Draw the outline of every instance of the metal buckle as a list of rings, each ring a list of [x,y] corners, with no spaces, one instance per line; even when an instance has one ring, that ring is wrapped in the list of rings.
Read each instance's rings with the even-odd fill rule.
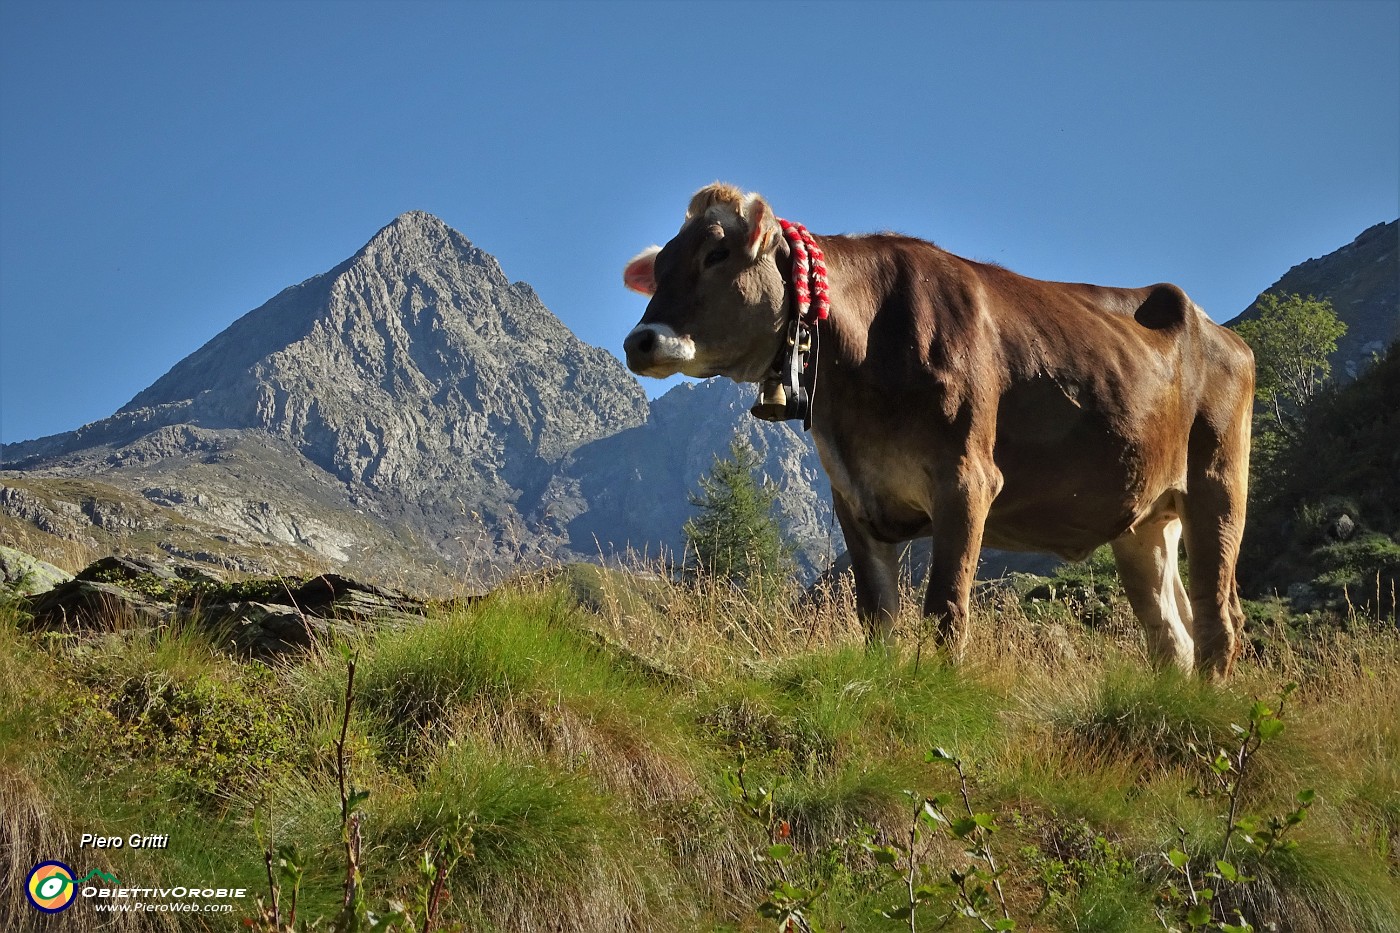
[[[810,422],[810,402],[806,388],[801,383],[801,374],[806,367],[806,360],[812,345],[810,330],[799,320],[794,319],[789,325],[783,353],[775,363],[774,369],[761,385],[759,401],[750,410],[754,417],[768,421],[801,420],[806,427]]]

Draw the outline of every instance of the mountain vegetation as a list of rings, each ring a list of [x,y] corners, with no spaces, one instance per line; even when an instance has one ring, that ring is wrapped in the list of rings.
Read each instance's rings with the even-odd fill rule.
[[[1397,610],[1396,586],[1400,571],[1400,519],[1395,506],[1400,465],[1400,425],[1395,414],[1400,384],[1400,221],[1370,227],[1344,248],[1294,267],[1230,324],[1255,348],[1259,405],[1256,415],[1251,463],[1251,498],[1238,576],[1244,591],[1306,617],[1327,608],[1345,613],[1355,602],[1394,620]]]
[[[1361,604],[1393,619],[1397,612],[1396,592],[1400,582],[1400,409],[1400,345],[1394,343],[1384,357],[1348,385],[1330,385],[1300,411],[1292,426],[1268,457],[1259,459],[1239,576],[1253,594],[1285,596],[1300,610]]]
[[[759,457],[742,439],[736,438],[731,444],[729,458],[716,457],[711,471],[700,478],[698,494],[692,494],[690,502],[698,511],[683,527],[692,569],[719,581],[727,581],[743,588],[752,595],[761,595],[765,590],[781,592],[791,574],[790,550],[772,513],[777,497],[777,490],[756,480],[755,473],[760,465]]]
[[[1226,324],[1231,327],[1258,318],[1267,305],[1268,296],[1300,295],[1328,301],[1348,328],[1330,357],[1331,367],[1339,381],[1348,381],[1361,373],[1400,336],[1400,221],[1376,224],[1359,234],[1354,241],[1328,254],[1297,264],[1260,295],[1249,307]]]
[[[1391,626],[1354,610],[1346,623],[1300,639],[1286,623],[1256,623],[1247,664],[1228,687],[1149,669],[1133,614],[1111,580],[1091,616],[1069,583],[1043,596],[1005,585],[979,590],[969,658],[956,668],[919,644],[919,619],[905,615],[899,651],[864,651],[845,586],[814,600],[755,601],[726,582],[671,583],[664,577],[574,564],[500,588],[487,598],[424,607],[417,622],[319,629],[315,640],[268,663],[241,654],[221,623],[188,603],[163,623],[119,611],[73,623],[39,622],[26,599],[0,604],[0,880],[13,895],[31,865],[56,857],[138,888],[209,882],[249,890],[229,914],[96,912],[91,898],[50,919],[12,895],[0,900],[0,927],[9,930],[439,930],[500,931],[1017,930],[1022,931],[1275,930],[1296,933],[1390,930],[1400,918],[1400,645]],[[78,850],[81,833],[153,830],[169,833],[168,849]],[[239,595],[304,590],[301,581],[247,581]],[[189,587],[137,576],[124,581],[153,598]]]
[[[1260,297],[1258,317],[1236,323],[1234,330],[1254,349],[1257,399],[1265,405],[1271,430],[1286,433],[1298,411],[1309,403],[1329,381],[1331,374],[1330,356],[1337,351],[1337,340],[1347,332],[1347,325],[1338,318],[1329,300],[1297,295],[1282,297],[1274,293]]]

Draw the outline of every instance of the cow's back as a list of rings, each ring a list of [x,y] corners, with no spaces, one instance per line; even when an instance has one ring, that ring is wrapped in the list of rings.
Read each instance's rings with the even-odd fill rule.
[[[859,336],[843,338],[859,350],[850,360],[865,372],[867,393],[848,399],[835,423],[856,436],[824,446],[881,452],[868,464],[842,460],[854,488],[869,487],[881,501],[889,499],[892,485],[871,474],[900,457],[916,458],[975,417],[995,419],[995,461],[1004,482],[987,518],[986,543],[1000,548],[1049,551],[1076,558],[1123,533],[1168,490],[1185,485],[1188,438],[1198,418],[1234,410],[1240,382],[1253,379],[1248,351],[1234,335],[1210,321],[1179,288],[1168,284],[1132,289],[1033,280],[993,265],[964,260],[923,241],[883,236],[830,239],[845,270],[859,272],[857,283],[842,286],[882,296]]]

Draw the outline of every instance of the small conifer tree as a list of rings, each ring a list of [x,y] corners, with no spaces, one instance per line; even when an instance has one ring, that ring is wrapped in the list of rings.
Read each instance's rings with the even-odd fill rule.
[[[756,472],[761,462],[759,456],[743,438],[737,435],[730,443],[730,458],[716,457],[711,471],[699,479],[700,493],[690,495],[690,503],[699,509],[699,513],[684,524],[683,531],[689,546],[693,570],[715,579],[724,579],[752,593],[776,591],[791,572],[792,548],[784,539],[771,510],[777,496],[776,488],[757,479]]]

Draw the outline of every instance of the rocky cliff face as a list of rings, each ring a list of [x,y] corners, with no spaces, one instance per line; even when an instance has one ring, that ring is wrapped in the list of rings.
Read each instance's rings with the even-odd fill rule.
[[[527,284],[509,282],[495,260],[428,213],[412,212],[398,217],[346,263],[284,291],[211,340],[111,417],[71,433],[5,447],[6,467],[55,476],[95,475],[185,513],[200,514],[241,533],[303,547],[333,563],[372,563],[380,544],[347,527],[369,519],[400,532],[420,555],[483,571],[567,551],[569,508],[542,509],[538,500],[565,457],[577,447],[643,423],[649,410],[643,390],[610,353],[582,343],[546,308]]]
[[[163,552],[253,572],[335,566],[387,582],[417,586],[492,579],[519,566],[551,560],[681,551],[689,494],[738,431],[765,457],[764,470],[780,490],[779,518],[797,543],[799,564],[813,573],[840,549],[839,530],[832,541],[829,491],[809,437],[750,418],[753,389],[723,381],[681,386],[649,406],[639,384],[609,352],[581,343],[523,283],[509,283],[495,259],[430,215],[413,211],[396,219],[348,261],[281,293],[234,323],[110,417],[73,432],[5,447],[0,509],[9,520],[36,524],[35,515],[63,515],[73,520],[48,523],[48,533],[83,545],[85,555],[112,550]],[[288,563],[272,558],[279,547],[302,555]]]
[[[1322,257],[1308,260],[1293,267],[1264,293],[1309,295],[1330,299],[1337,314],[1348,326],[1348,331],[1339,341],[1332,363],[1334,377],[1344,381],[1354,378],[1400,337],[1400,220],[1369,227],[1351,243]],[[1257,300],[1226,326],[1257,317]]]
[[[355,257],[333,271],[287,290],[222,333],[126,405],[118,415],[157,414],[170,407],[188,411],[207,426],[257,428],[286,439],[347,482],[378,490],[443,477],[454,459],[513,473],[530,457],[553,461],[578,445],[642,421],[646,411],[645,395],[608,352],[581,343],[542,303],[526,283],[509,283],[496,261],[432,215],[410,211],[379,232]]]
[[[653,402],[648,422],[577,449],[565,471],[590,507],[569,524],[570,537],[574,542],[595,541],[601,553],[643,552],[655,556],[662,549],[679,558],[684,545],[681,527],[695,512],[688,495],[698,492],[698,479],[712,469],[716,457],[728,457],[731,440],[738,434],[761,456],[763,478],[778,489],[775,515],[797,549],[795,557],[803,574],[814,577],[845,547],[832,513],[830,487],[810,437],[786,423],[773,424],[755,419],[749,414],[757,390],[719,378],[695,384],[680,384]]]

